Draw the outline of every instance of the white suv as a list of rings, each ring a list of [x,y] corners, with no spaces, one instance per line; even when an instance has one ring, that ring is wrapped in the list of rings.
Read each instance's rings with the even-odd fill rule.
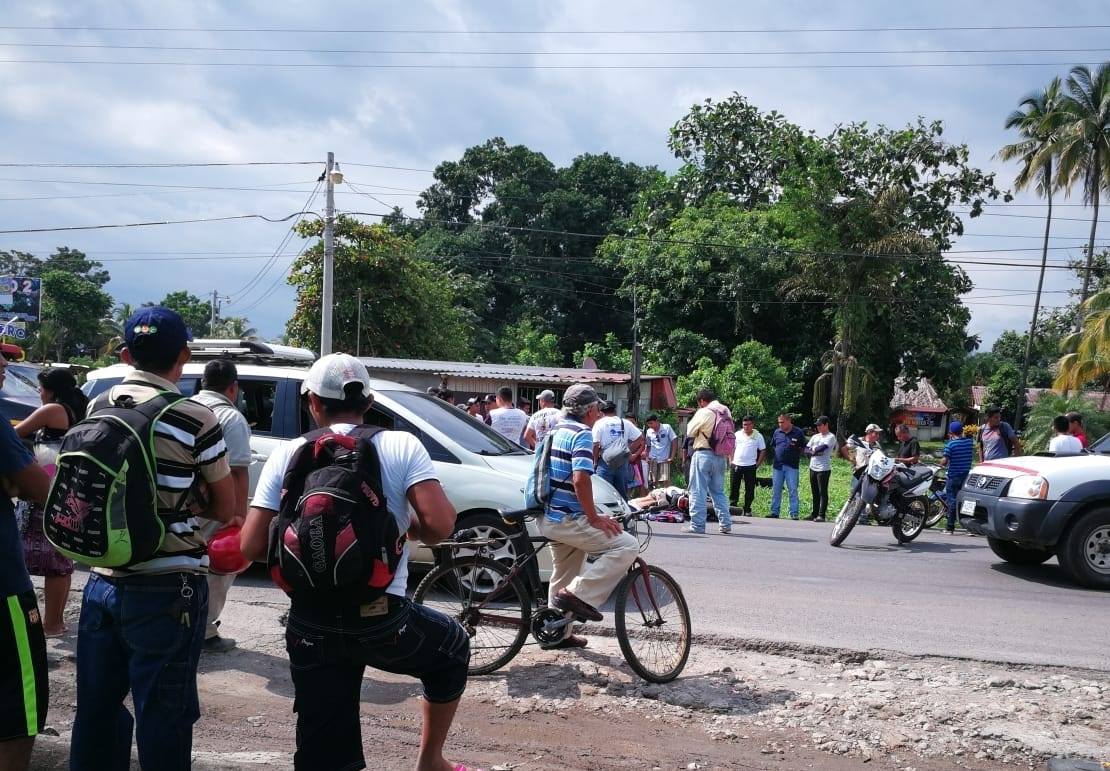
[[[508,529],[497,512],[523,508],[523,487],[531,466],[531,453],[509,441],[459,409],[405,385],[373,378],[374,401],[365,422],[411,433],[418,437],[430,454],[446,494],[458,513],[458,528],[473,528],[480,537],[497,539],[491,556],[507,563],[515,557],[515,548],[505,535]],[[314,428],[299,391],[312,359],[311,352],[256,343],[198,340],[193,343],[195,359],[186,365],[179,387],[185,395],[196,393],[206,360],[222,356],[236,361],[240,386],[239,407],[252,427],[250,479],[252,495],[260,470],[273,448]],[[90,372],[83,390],[92,398],[122,381],[131,367],[119,364]],[[595,474],[592,484],[599,511],[617,516],[627,513],[627,505],[612,486]],[[433,551],[422,546],[413,550],[413,563],[433,563]],[[545,581],[551,572],[548,551],[542,550],[540,570]]]

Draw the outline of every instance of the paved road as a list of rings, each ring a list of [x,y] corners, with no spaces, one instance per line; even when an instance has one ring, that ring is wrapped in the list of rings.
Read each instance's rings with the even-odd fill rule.
[[[653,523],[654,537],[646,556],[672,573],[682,584],[698,631],[743,637],[860,649],[872,648],[1029,663],[1058,664],[1110,670],[1110,594],[1082,589],[1069,582],[1054,560],[1033,568],[1006,565],[994,556],[984,539],[926,531],[910,546],[897,546],[889,527],[857,527],[839,550],[827,544],[831,524],[736,518],[732,536],[682,534],[678,524]]]

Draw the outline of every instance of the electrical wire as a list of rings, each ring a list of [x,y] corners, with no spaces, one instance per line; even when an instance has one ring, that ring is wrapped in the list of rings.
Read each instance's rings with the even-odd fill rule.
[[[9,234],[53,232],[96,230],[143,227],[152,226],[201,223],[253,219],[259,219],[273,223],[285,222],[301,214],[299,211],[282,218],[270,218],[260,214],[251,214],[177,220],[149,221],[134,223],[107,224],[93,225],[35,228],[6,229],[0,230],[0,234]]]
[[[91,43],[55,43],[0,41],[0,48],[32,48],[98,50],[121,50],[244,53],[295,53],[337,55],[501,56],[774,56],[879,55],[929,55],[1023,53],[1101,53],[1110,50],[1106,47],[1031,48],[1027,47],[1003,48],[885,49],[849,50],[840,49],[818,50],[634,50],[613,51],[601,50],[466,50],[314,48],[266,47],[186,46]]]
[[[672,35],[695,34],[699,35],[748,34],[934,32],[1078,30],[1110,29],[1110,24],[1078,24],[1074,25],[997,25],[975,26],[911,26],[811,28],[801,27],[786,28],[676,29],[639,29],[625,28],[588,30],[580,29],[453,29],[379,28],[363,29],[341,28],[240,27],[160,27],[61,25],[0,25],[0,30],[25,31],[156,32],[217,33],[356,34],[476,35]]]
[[[74,163],[62,162],[44,163],[36,162],[0,163],[0,168],[133,168],[137,169],[162,168],[236,167],[303,165],[322,165],[320,161],[283,161],[279,162],[192,162],[170,163]]]
[[[276,262],[280,255],[294,235],[296,226],[304,215],[311,207],[316,198],[323,183],[323,179],[318,179],[308,198],[302,207],[298,216],[287,230],[268,262],[264,264],[257,274],[240,289],[229,294],[230,302],[241,302],[246,295],[262,280],[265,275]]]
[[[545,64],[411,63],[279,62],[226,62],[71,59],[24,59],[8,58],[0,60],[0,64],[89,65],[160,67],[194,67],[217,68],[414,70],[475,70],[479,71],[516,70],[612,70],[629,71],[700,70],[751,71],[895,69],[1025,68],[1034,67],[1066,67],[1074,65],[1073,61],[1008,62],[933,62],[808,64]]]

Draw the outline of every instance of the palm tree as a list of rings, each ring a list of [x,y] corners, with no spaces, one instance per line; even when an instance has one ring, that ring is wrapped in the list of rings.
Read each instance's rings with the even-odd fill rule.
[[[1010,114],[1005,123],[1006,129],[1017,129],[1021,137],[1020,141],[1004,146],[996,156],[1005,161],[1018,160],[1022,165],[1015,180],[1015,188],[1021,190],[1034,187],[1038,195],[1045,197],[1047,202],[1047,213],[1042,252],[1042,260],[1020,379],[1019,395],[1025,393],[1029,366],[1036,328],[1046,267],[1052,216],[1052,195],[1055,185],[1053,174],[1055,157],[1051,149],[1061,122],[1060,102],[1061,80],[1055,77],[1042,92],[1029,95],[1022,100],[1018,109]],[[1024,399],[1019,398],[1015,411],[1015,425],[1020,428]]]
[[[113,318],[117,323],[121,330],[124,324],[136,310],[134,305],[129,303],[119,303],[113,310]]]
[[[1059,361],[1057,377],[1053,386],[1067,390],[1082,390],[1085,384],[1093,382],[1110,383],[1110,289],[1094,294],[1080,305],[1081,331],[1069,335],[1061,344],[1063,355]]]
[[[1060,106],[1061,122],[1054,140],[1040,152],[1057,158],[1057,185],[1069,190],[1078,182],[1082,181],[1084,202],[1093,208],[1081,298],[1081,304],[1088,299],[1101,192],[1110,186],[1110,62],[1104,62],[1094,73],[1085,65],[1075,66],[1067,78],[1067,94],[1062,97]],[[1082,327],[1081,317],[1077,320],[1076,331]]]

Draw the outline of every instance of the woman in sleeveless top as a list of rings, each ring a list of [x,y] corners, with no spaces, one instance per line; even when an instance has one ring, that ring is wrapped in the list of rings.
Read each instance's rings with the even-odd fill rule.
[[[33,438],[35,458],[49,474],[53,474],[57,452],[62,439],[69,428],[84,417],[88,399],[79,389],[73,373],[67,368],[50,368],[38,373],[40,398],[43,404],[14,428],[16,432],[23,439]],[[73,563],[55,550],[46,538],[43,529],[43,510],[41,506],[28,502],[21,502],[27,517],[23,540],[25,562],[29,573],[45,577],[43,626],[46,637],[59,637],[65,633],[64,611],[70,588]]]

